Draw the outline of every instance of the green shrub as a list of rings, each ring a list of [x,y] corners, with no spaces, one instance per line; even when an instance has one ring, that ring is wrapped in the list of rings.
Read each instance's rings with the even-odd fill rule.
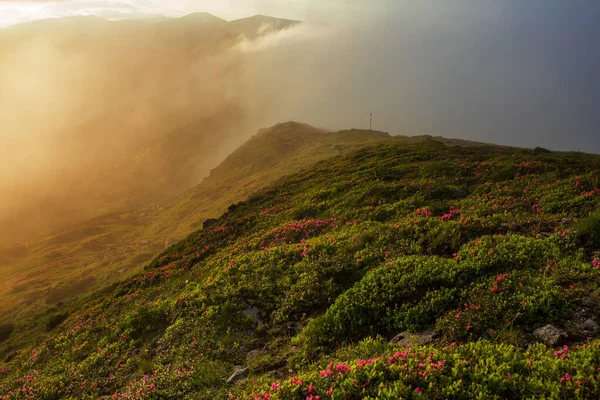
[[[533,151],[534,154],[552,154],[552,151],[548,150],[548,149],[537,146]]]
[[[120,328],[128,335],[134,338],[139,338],[144,335],[162,330],[168,324],[168,315],[165,303],[149,303],[151,304],[138,305],[120,324]]]
[[[59,313],[51,316],[46,324],[45,330],[48,332],[52,330],[58,326],[64,321],[68,318],[69,314],[67,313]]]
[[[590,215],[576,226],[576,236],[578,244],[589,249],[600,249],[600,210],[595,212]]]

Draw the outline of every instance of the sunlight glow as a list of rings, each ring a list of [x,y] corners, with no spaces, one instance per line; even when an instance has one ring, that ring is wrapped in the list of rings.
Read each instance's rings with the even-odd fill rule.
[[[7,1],[0,1],[0,27],[8,26],[40,19],[87,15],[95,15],[110,20],[164,16],[169,17],[178,17],[195,12],[208,12],[225,19],[232,19],[244,17],[253,14],[256,8],[252,1],[218,0],[132,0],[67,0],[63,1]]]

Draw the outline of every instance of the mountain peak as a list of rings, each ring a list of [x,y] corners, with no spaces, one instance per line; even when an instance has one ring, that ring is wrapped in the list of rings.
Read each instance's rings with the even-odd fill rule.
[[[240,19],[229,22],[229,25],[237,32],[251,38],[255,37],[255,36],[291,28],[302,23],[301,21],[298,21],[260,15],[256,15],[254,16]]]
[[[324,132],[312,126],[307,124],[294,121],[289,121],[284,123],[279,123],[273,126],[268,128],[260,129],[257,136],[274,135],[279,135],[288,134],[292,133],[300,135],[310,133],[321,133]]]
[[[249,21],[251,20],[265,22],[270,22],[281,21],[294,22],[296,23],[300,21],[298,21],[275,17],[259,14],[253,16],[247,17],[233,21],[231,22],[242,21]]]
[[[226,22],[226,21],[209,13],[205,12],[195,12],[197,13],[192,13],[182,17],[179,19],[186,21],[191,21],[199,23],[211,23],[217,22],[221,23]]]

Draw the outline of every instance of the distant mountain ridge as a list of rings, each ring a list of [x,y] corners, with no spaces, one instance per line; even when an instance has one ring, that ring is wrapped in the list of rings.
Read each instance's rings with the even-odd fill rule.
[[[192,25],[210,25],[213,27],[224,27],[228,26],[235,32],[242,34],[249,34],[254,35],[256,30],[268,25],[270,29],[277,30],[285,29],[302,23],[301,21],[285,19],[261,15],[256,15],[228,21],[206,12],[195,12],[178,18],[168,17],[155,17],[109,20],[95,15],[75,16],[41,19],[10,26],[5,28],[0,29],[0,33],[4,31],[13,33],[19,31],[24,31],[35,28],[73,28],[78,26],[84,24],[88,27],[104,27],[109,26],[112,28],[133,24],[147,26],[183,21]]]

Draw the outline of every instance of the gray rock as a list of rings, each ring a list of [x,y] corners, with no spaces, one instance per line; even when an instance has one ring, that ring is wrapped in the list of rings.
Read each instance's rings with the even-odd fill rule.
[[[465,190],[461,188],[457,188],[452,195],[453,198],[456,199],[461,199],[465,198],[469,196],[469,193]]]
[[[394,337],[389,343],[399,345],[405,347],[410,347],[418,345],[424,345],[431,344],[436,339],[440,337],[440,332],[432,328],[429,328],[421,332],[416,333],[402,332]]]
[[[592,308],[596,308],[597,306],[597,301],[590,297],[587,297],[582,299],[582,305],[585,307]]]
[[[237,366],[239,367],[236,367],[233,374],[227,379],[226,383],[229,384],[233,384],[237,382],[245,377],[248,371],[248,368]]]
[[[203,222],[203,229],[207,229],[213,226],[215,226],[218,222],[218,220],[213,218],[209,219],[208,219]]]
[[[578,308],[572,315],[571,319],[576,322],[581,323],[586,320],[591,316],[590,309],[583,307],[582,308]]]
[[[283,374],[281,372],[277,371],[273,371],[271,375],[272,377],[276,379],[279,379],[283,378]]]
[[[251,360],[265,355],[269,353],[268,352],[264,350],[255,349],[257,350],[253,350],[247,353],[246,358],[247,360]]]
[[[571,223],[571,219],[567,218],[563,218],[562,223],[562,225],[570,225]]]
[[[567,333],[563,331],[552,325],[546,325],[546,326],[536,329],[533,333],[536,338],[548,346],[556,346],[562,341],[567,338]]]
[[[583,324],[583,329],[593,335],[597,335],[600,331],[600,326],[592,319],[587,319]]]
[[[255,307],[251,307],[241,312],[248,317],[255,323],[262,326],[261,315],[262,314],[261,310]]]

